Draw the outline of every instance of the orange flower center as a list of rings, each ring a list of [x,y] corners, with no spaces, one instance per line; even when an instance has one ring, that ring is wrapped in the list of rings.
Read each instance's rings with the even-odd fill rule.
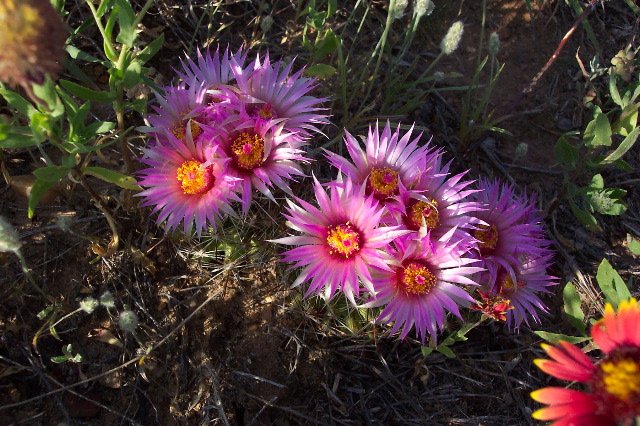
[[[263,163],[264,147],[264,140],[258,135],[254,133],[242,132],[236,138],[231,145],[232,156],[235,161],[236,166],[245,170],[250,171],[259,166]]]
[[[369,188],[376,198],[381,199],[389,197],[398,193],[399,183],[399,173],[395,170],[389,167],[373,167],[370,173],[368,183]]]
[[[473,231],[473,235],[479,242],[479,247],[482,254],[489,254],[495,250],[497,246],[498,240],[498,232],[497,228],[493,225],[479,225],[479,229]]]
[[[348,259],[352,255],[360,251],[360,232],[356,229],[348,222],[347,223],[328,227],[326,240],[329,246],[329,254],[336,255]]]
[[[405,265],[399,275],[399,287],[408,295],[413,295],[418,296],[427,294],[437,285],[437,278],[429,269],[426,264],[414,261]]]
[[[499,294],[504,295],[509,295],[514,293],[516,289],[525,286],[517,281],[515,282],[510,274],[505,274],[503,278],[498,282],[498,288]]]
[[[203,163],[194,160],[190,160],[182,163],[177,170],[176,179],[180,182],[183,193],[189,195],[199,195],[205,193],[216,183],[210,167],[203,167]]]
[[[253,116],[257,116],[263,119],[270,119],[275,116],[273,108],[271,104],[267,103],[256,103],[248,105],[247,109],[248,113]]]
[[[599,368],[601,372],[601,382],[605,391],[611,395],[625,402],[629,403],[640,400],[640,364],[637,359],[625,358],[621,358],[616,360],[607,360],[600,363]]]
[[[186,122],[182,122],[176,126],[171,130],[172,134],[179,140],[184,140],[186,137]],[[195,139],[202,134],[202,130],[196,122],[192,120],[188,120],[191,129],[192,139],[196,140]]]
[[[409,223],[409,227],[415,230],[421,229],[423,222],[429,230],[433,229],[439,225],[439,218],[438,203],[431,198],[429,202],[412,200],[407,210],[407,218]]]
[[[261,118],[265,119],[269,119],[273,117],[273,115],[272,106],[269,104],[265,104],[263,107],[258,110],[258,114]]]

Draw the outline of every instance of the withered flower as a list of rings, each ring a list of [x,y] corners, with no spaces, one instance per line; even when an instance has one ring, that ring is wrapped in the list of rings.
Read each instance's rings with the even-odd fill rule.
[[[41,84],[44,80],[46,74],[56,77],[61,68],[67,34],[63,21],[51,4],[49,0],[0,0],[0,80],[13,85],[20,85],[31,95],[30,84]]]

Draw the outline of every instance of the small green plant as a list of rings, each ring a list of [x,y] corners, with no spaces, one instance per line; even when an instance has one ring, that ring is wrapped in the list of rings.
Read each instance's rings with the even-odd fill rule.
[[[482,2],[482,24],[475,70],[468,88],[465,92],[462,101],[462,107],[460,117],[460,126],[458,134],[462,149],[466,150],[470,144],[486,132],[509,134],[507,131],[497,126],[500,120],[495,118],[489,109],[491,97],[505,64],[500,64],[497,58],[500,48],[500,41],[497,33],[491,33],[487,42],[487,53],[483,58],[482,53],[485,41],[486,1]],[[486,68],[488,64],[488,74]]]
[[[336,68],[331,65],[321,62],[326,57],[336,52],[342,57],[342,44],[341,40],[329,26],[327,21],[337,12],[337,0],[328,0],[324,10],[319,9],[321,5],[315,0],[310,0],[299,14],[299,18],[303,16],[306,18],[302,33],[302,46],[310,53],[310,66],[304,71],[307,75],[320,78],[328,78],[336,73]]]
[[[590,230],[596,231],[601,229],[596,214],[617,216],[625,212],[627,208],[624,199],[626,193],[625,189],[608,187],[602,174],[612,167],[625,171],[631,171],[633,167],[622,158],[634,145],[640,134],[638,123],[638,115],[640,91],[640,83],[636,81],[623,81],[631,68],[635,68],[634,55],[628,55],[629,50],[620,52],[612,61],[613,66],[609,70],[609,83],[604,105],[609,107],[609,111],[604,112],[602,107],[592,104],[589,98],[588,103],[592,110],[592,117],[581,136],[574,132],[561,135],[555,146],[555,156],[563,171],[565,194],[573,213],[580,222]],[[594,75],[598,73],[597,66],[592,66]]]
[[[563,302],[564,300],[563,312],[566,319],[576,332],[576,337],[558,333],[552,333],[544,331],[535,331],[535,334],[542,338],[546,341],[553,344],[563,341],[567,341],[571,343],[580,343],[590,340],[585,322],[586,316],[582,308],[583,302],[577,289],[573,282],[568,282],[563,289]],[[629,289],[632,285],[631,278],[627,284],[623,280],[607,259],[603,259],[598,268],[596,275],[596,279],[598,286],[602,292],[604,303],[610,303],[615,309],[623,301],[632,297]],[[593,324],[593,318],[589,321]]]
[[[435,351],[440,353],[446,357],[451,359],[457,357],[451,346],[458,342],[463,342],[468,340],[467,334],[473,329],[483,322],[488,317],[482,316],[480,320],[476,322],[467,322],[462,324],[459,329],[452,332],[441,341],[438,342],[434,339],[430,340],[429,345],[423,346],[421,348],[422,355],[426,357]]]
[[[86,2],[95,20],[85,22],[73,31],[67,45],[67,50],[73,60],[68,62],[68,71],[77,81],[61,79],[57,85],[49,77],[42,85],[33,85],[34,103],[30,102],[15,92],[0,84],[0,94],[14,113],[7,123],[0,124],[0,149],[37,151],[44,164],[36,167],[32,173],[36,177],[29,195],[28,216],[33,218],[36,207],[45,194],[64,181],[81,185],[90,195],[93,201],[106,217],[113,234],[111,241],[106,249],[94,244],[94,253],[101,255],[108,255],[114,252],[118,244],[118,235],[114,218],[102,199],[93,189],[86,177],[91,176],[128,190],[139,190],[136,180],[128,174],[133,170],[131,156],[127,143],[127,135],[133,128],[125,128],[124,114],[128,111],[146,112],[147,99],[125,99],[125,92],[140,84],[153,85],[145,75],[147,71],[144,65],[154,56],[163,44],[162,35],[140,50],[137,45],[137,27],[152,3],[148,0],[137,16],[128,0],[102,0],[97,9],[91,1]],[[103,60],[76,48],[72,43],[91,25],[96,25],[103,38]],[[109,74],[109,90],[102,90],[81,70],[75,61],[101,64]],[[126,167],[126,173],[101,165],[101,150],[117,141]],[[92,103],[112,103],[117,122],[103,120],[92,114]],[[11,176],[5,176],[10,182]]]
[[[51,357],[51,362],[58,364],[67,362],[76,363],[80,363],[84,360],[80,353],[73,354],[73,349],[72,344],[67,344],[62,347],[62,355]]]

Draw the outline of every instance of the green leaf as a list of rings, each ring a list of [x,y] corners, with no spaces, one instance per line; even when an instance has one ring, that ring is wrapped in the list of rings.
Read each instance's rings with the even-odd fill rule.
[[[610,146],[612,142],[611,143],[612,130],[607,116],[601,111],[599,107],[596,107],[594,113],[594,117],[591,122],[589,122],[585,130],[583,138],[584,139],[584,143],[587,147],[604,146]]]
[[[561,341],[565,341],[571,343],[579,343],[584,342],[591,339],[587,337],[570,336],[562,334],[548,332],[542,331],[534,331],[534,335],[535,334],[551,344],[556,344]]]
[[[627,245],[632,254],[636,256],[640,256],[640,240],[639,240],[628,235],[628,238]]]
[[[85,132],[86,132],[85,136],[89,137],[93,135],[97,135],[101,134],[106,133],[116,128],[116,123],[112,122],[95,122],[86,127]]]
[[[46,81],[41,85],[33,85],[32,88],[36,97],[43,101],[47,108],[47,113],[54,119],[61,117],[64,112],[64,106],[56,91],[55,84],[48,75]]]
[[[576,203],[573,198],[569,198],[569,202],[570,208],[575,217],[588,229],[592,231],[600,231],[601,229],[594,215],[587,211],[579,207]]]
[[[327,6],[327,10],[326,17],[329,18],[334,14],[336,13],[337,9],[337,0],[329,0]]]
[[[129,0],[115,0],[118,7],[118,13],[119,33],[116,39],[116,41],[129,47],[133,47],[137,35],[135,26],[134,28],[135,18],[135,14]]]
[[[32,219],[35,213],[35,208],[44,194],[52,187],[57,183],[54,181],[36,180],[32,187],[30,194],[28,205],[28,218]]]
[[[28,127],[17,127],[9,126],[8,131],[2,130],[2,125],[0,125],[0,149],[19,149],[32,147],[37,145],[39,142],[34,136]]]
[[[140,63],[144,64],[148,62],[163,46],[165,40],[164,33],[161,33],[158,37],[151,42],[143,49],[138,53],[137,52],[136,58]]]
[[[97,13],[98,17],[102,17],[106,12],[108,8],[112,6],[114,2],[113,0],[102,0],[97,10]]]
[[[38,180],[55,183],[67,175],[71,168],[66,166],[48,166],[35,169],[33,173]]]
[[[79,60],[92,63],[102,63],[102,60],[85,52],[78,48],[72,45],[67,45],[66,50],[69,54],[72,59]]]
[[[617,148],[602,161],[602,164],[610,164],[616,161],[622,157],[627,151],[632,148],[640,134],[640,127],[636,127],[620,144]]]
[[[68,80],[61,79],[59,82],[61,86],[72,94],[82,99],[98,102],[107,103],[111,102],[115,100],[115,95],[110,92],[93,90]]]
[[[612,131],[619,134],[623,136],[628,136],[636,127],[638,123],[638,110],[640,105],[636,103],[629,105],[621,112],[619,119],[612,125]]]
[[[620,302],[631,297],[629,290],[625,283],[614,268],[610,264],[607,259],[603,259],[598,268],[596,279],[600,288],[605,296],[607,302],[611,303],[616,308]]]
[[[70,357],[67,355],[58,355],[60,356],[55,356],[50,358],[51,362],[56,363],[58,364],[63,363],[68,361]]]
[[[440,345],[436,347],[436,351],[437,351],[442,354],[446,357],[452,359],[456,357],[456,356],[452,349],[449,347],[445,345]]]
[[[87,167],[82,169],[83,173],[86,174],[91,175],[102,180],[116,185],[124,189],[133,190],[140,190],[142,189],[134,178],[112,170],[95,166]]]
[[[105,26],[105,33],[106,37],[103,41],[103,48],[105,55],[113,64],[117,63],[118,59],[118,53],[113,51],[107,42],[107,38],[110,42],[113,38],[113,30],[117,21],[118,14],[115,12],[110,13]]]
[[[574,169],[577,161],[579,152],[577,148],[570,143],[568,141],[564,134],[558,140],[554,146],[555,156],[558,162],[563,166],[568,169]]]
[[[586,328],[584,321],[584,314],[581,308],[581,299],[573,283],[569,282],[565,286],[563,290],[564,311],[567,316],[569,321],[581,334],[585,334]]]
[[[43,320],[49,316],[54,310],[55,309],[55,305],[48,305],[48,306],[44,308],[44,309],[37,313],[37,318],[41,320]]]
[[[616,79],[617,81],[615,74],[610,74],[609,81],[609,90],[611,98],[614,102],[615,103],[622,108],[626,107],[625,106],[617,88]]]
[[[425,357],[429,355],[433,352],[433,348],[432,348],[428,346],[421,346],[421,352],[424,357]]]
[[[335,35],[331,29],[328,29],[324,34],[322,38],[316,39],[316,42],[314,46],[313,55],[312,55],[314,59],[318,60],[336,51],[339,47],[341,43],[340,39]]]
[[[26,117],[28,117],[36,111],[35,107],[28,101],[17,93],[10,90],[6,89],[0,87],[0,96],[2,96],[10,107],[16,110],[21,114]]]
[[[309,77],[314,77],[322,79],[325,79],[330,77],[336,73],[336,68],[330,65],[326,64],[317,64],[309,67],[304,70],[304,74]]]
[[[128,89],[133,87],[141,82],[142,66],[140,62],[134,59],[123,71],[123,88]]]
[[[601,174],[597,174],[592,177],[591,181],[588,186],[589,189],[604,189],[604,180]]]
[[[49,332],[55,339],[60,340],[61,340],[57,332],[56,328],[52,324],[49,328]]]
[[[627,209],[627,207],[622,200],[626,194],[625,190],[617,188],[608,188],[601,190],[588,190],[586,195],[588,199],[588,202],[593,210],[601,214],[616,216],[624,213]]]

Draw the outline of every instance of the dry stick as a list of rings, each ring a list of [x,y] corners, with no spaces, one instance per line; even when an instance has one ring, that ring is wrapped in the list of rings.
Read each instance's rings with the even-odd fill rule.
[[[68,392],[77,397],[91,403],[104,409],[128,421],[133,424],[137,425],[139,424],[132,419],[121,413],[97,401],[83,395],[73,390],[67,389]],[[28,367],[0,355],[0,360],[20,368],[41,374],[47,379],[51,381],[62,388],[64,385],[50,375],[40,371],[36,371],[34,367]]]
[[[101,196],[95,192],[93,188],[88,184],[84,175],[78,171],[73,177],[78,180],[85,190],[89,193],[95,204],[103,214],[107,221],[112,233],[111,241],[108,245],[106,250],[103,250],[98,244],[94,243],[92,250],[102,257],[107,257],[112,255],[117,250],[119,243],[119,235],[113,215],[107,207],[103,204]]]
[[[139,355],[120,365],[111,369],[89,378],[80,381],[28,399],[14,403],[0,406],[0,411],[21,406],[59,393],[94,381],[103,377],[108,376],[116,372],[137,362],[150,354],[162,345],[189,321],[202,309],[222,292],[219,290],[208,298],[200,305],[158,343],[152,347],[150,351],[143,355]]]
[[[526,96],[531,93],[540,80],[557,59],[566,44],[579,26],[595,8],[596,4],[602,0],[590,0],[590,3],[578,17],[570,29],[569,29],[560,42],[552,55],[541,69],[533,78],[527,87],[523,90],[515,101],[512,110],[521,103]]]

